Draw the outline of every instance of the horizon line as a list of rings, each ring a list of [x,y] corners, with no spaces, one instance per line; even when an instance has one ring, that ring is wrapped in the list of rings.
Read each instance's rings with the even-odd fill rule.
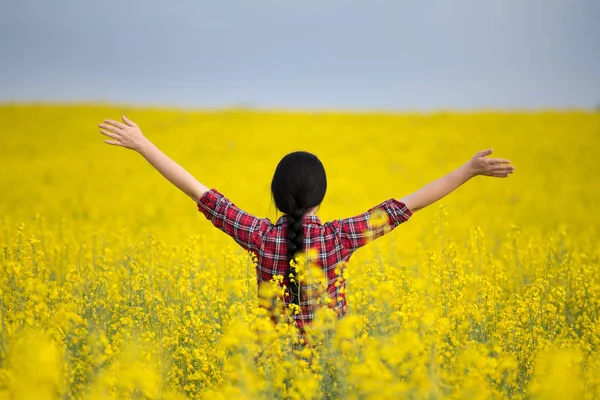
[[[199,106],[180,105],[149,103],[135,103],[103,101],[87,101],[33,100],[19,101],[0,101],[0,107],[4,108],[13,106],[22,107],[78,107],[97,108],[104,107],[143,110],[177,111],[192,112],[212,112],[216,113],[233,112],[279,113],[324,114],[441,114],[448,113],[463,114],[486,113],[523,113],[527,114],[544,113],[571,113],[575,112],[584,113],[600,113],[600,105],[587,107],[573,106],[557,107],[553,106],[529,107],[489,107],[485,106],[469,108],[459,107],[455,108],[449,107],[414,108],[369,108],[365,107],[355,108],[313,107],[264,106],[244,103],[242,102],[229,105]]]

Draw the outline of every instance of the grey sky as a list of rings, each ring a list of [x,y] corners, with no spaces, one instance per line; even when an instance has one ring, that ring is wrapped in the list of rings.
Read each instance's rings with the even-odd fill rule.
[[[189,107],[221,107],[241,104],[272,108],[426,110],[442,108],[463,109],[499,108],[592,107],[600,102],[600,0],[424,0],[420,1],[288,0],[172,0],[0,0],[0,101],[93,101]]]

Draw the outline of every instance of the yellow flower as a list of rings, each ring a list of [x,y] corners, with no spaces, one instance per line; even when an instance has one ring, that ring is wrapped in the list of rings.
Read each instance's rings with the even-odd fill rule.
[[[449,398],[600,398],[600,323],[600,269],[598,192],[600,114],[591,112],[492,113],[421,115],[345,114],[259,113],[237,110],[215,113],[136,109],[131,111],[150,139],[169,145],[175,159],[196,172],[207,168],[219,191],[249,213],[274,220],[276,211],[255,188],[271,181],[272,170],[284,153],[298,145],[298,131],[328,170],[328,192],[319,215],[338,236],[337,248],[345,257],[336,265],[322,265],[332,254],[320,254],[317,248],[303,249],[294,262],[304,307],[315,313],[312,325],[302,319],[298,305],[283,303],[287,267],[266,281],[257,253],[246,251],[195,211],[197,207],[129,154],[102,146],[96,136],[84,134],[98,115],[115,115],[122,110],[107,106],[2,105],[0,135],[0,394],[0,398],[155,398],[174,399]],[[465,151],[486,142],[502,150],[491,157],[510,158],[520,170],[508,180],[479,178],[413,216],[394,231],[354,252],[354,247],[387,233],[401,215],[390,215],[374,207],[380,201],[409,194],[467,160]],[[369,211],[367,232],[342,231],[341,218]],[[385,131],[385,147],[369,138]],[[295,321],[307,323],[304,332],[297,331]],[[420,140],[406,144],[417,129]],[[346,297],[348,310],[336,307]],[[399,211],[392,201],[386,209]]]

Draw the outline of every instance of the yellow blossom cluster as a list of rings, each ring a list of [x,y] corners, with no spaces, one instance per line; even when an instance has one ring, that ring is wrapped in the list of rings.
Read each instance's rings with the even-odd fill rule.
[[[600,396],[600,114],[588,112],[385,114],[362,114],[229,111],[202,112],[86,106],[5,105],[0,107],[0,322],[0,398],[29,399],[192,399],[371,399],[428,398],[594,399]],[[340,321],[329,307],[321,307],[308,333],[309,346],[283,318],[274,325],[270,309],[282,294],[280,275],[258,289],[254,259],[205,219],[191,200],[176,190],[134,152],[105,145],[95,125],[106,117],[115,119],[123,112],[138,123],[147,137],[209,187],[214,187],[247,212],[275,221],[278,215],[269,192],[270,180],[279,159],[292,150],[310,150],[322,160],[328,175],[328,192],[318,214],[323,222],[358,214],[392,197],[399,199],[463,163],[479,149],[493,147],[497,156],[510,159],[518,171],[508,179],[475,178],[442,202],[415,213],[409,221],[357,251],[347,264],[338,267],[348,301],[348,315]],[[322,270],[299,257],[298,280],[321,291],[324,281]],[[387,225],[385,216],[372,215],[373,229]]]

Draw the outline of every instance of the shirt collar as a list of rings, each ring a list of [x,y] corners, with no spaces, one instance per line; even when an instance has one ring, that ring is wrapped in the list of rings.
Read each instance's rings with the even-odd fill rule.
[[[302,219],[304,224],[312,224],[321,225],[321,223],[320,218],[315,215],[303,215]],[[276,225],[285,225],[287,220],[286,215],[283,215],[277,220]]]

